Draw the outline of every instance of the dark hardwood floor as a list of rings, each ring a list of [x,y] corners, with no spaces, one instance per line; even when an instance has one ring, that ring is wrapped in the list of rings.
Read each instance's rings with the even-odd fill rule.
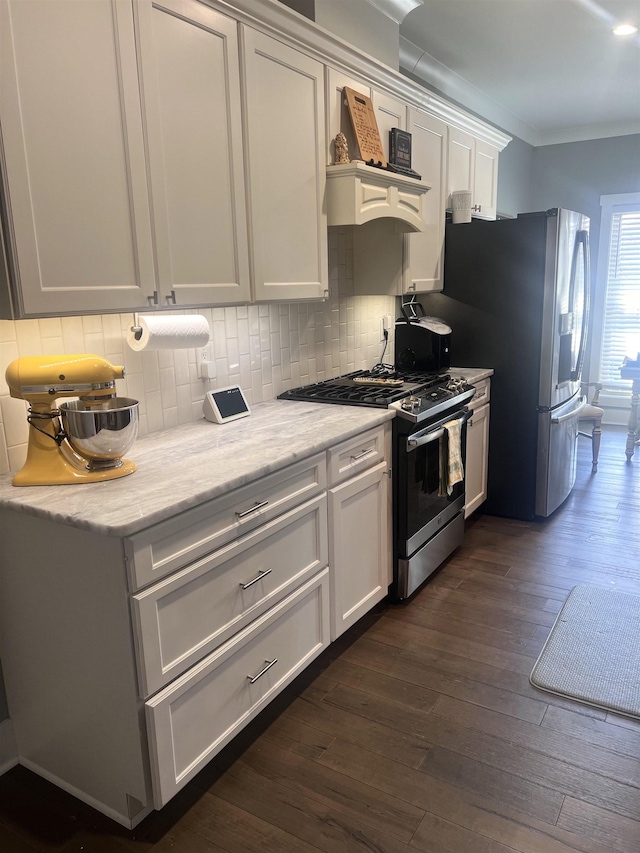
[[[640,723],[544,693],[529,685],[528,675],[569,590],[577,583],[594,583],[640,594],[640,450],[629,465],[624,456],[625,432],[611,429],[604,434],[598,474],[590,474],[590,442],[581,439],[577,486],[566,504],[545,523],[523,523],[478,514],[469,521],[464,545],[408,604],[382,605],[335,644],[194,780],[160,812],[153,813],[131,833],[19,766],[0,778],[0,850],[9,853],[44,851],[218,853],[352,851],[447,853],[637,853],[640,849]]]

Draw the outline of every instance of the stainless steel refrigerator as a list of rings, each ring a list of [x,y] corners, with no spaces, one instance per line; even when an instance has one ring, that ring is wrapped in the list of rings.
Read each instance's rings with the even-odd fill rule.
[[[444,292],[419,298],[427,314],[445,319],[452,328],[450,361],[453,366],[493,368],[489,443],[488,496],[483,510],[491,514],[526,520],[551,515],[569,495],[575,483],[578,416],[585,404],[580,395],[580,383],[587,339],[590,283],[589,268],[589,218],[579,213],[562,209],[526,214],[511,219],[446,225]]]

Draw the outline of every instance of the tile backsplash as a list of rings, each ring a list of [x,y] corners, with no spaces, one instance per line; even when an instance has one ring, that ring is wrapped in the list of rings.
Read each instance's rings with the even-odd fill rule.
[[[273,399],[285,389],[370,366],[379,361],[384,347],[380,340],[380,318],[386,315],[395,318],[396,300],[392,297],[353,296],[352,228],[330,228],[329,233],[330,296],[323,302],[304,302],[209,308],[177,313],[200,313],[207,318],[211,331],[210,344],[203,350],[132,351],[125,339],[134,319],[132,313],[6,321],[0,320],[0,473],[15,472],[25,460],[27,439],[26,402],[10,398],[4,376],[7,365],[16,358],[29,355],[67,354],[84,352],[102,355],[114,364],[125,364],[126,376],[117,382],[117,395],[140,400],[140,436],[200,419],[205,391],[238,382],[251,405]],[[215,379],[201,380],[198,360],[204,355],[215,364]],[[393,325],[384,361],[393,361]]]

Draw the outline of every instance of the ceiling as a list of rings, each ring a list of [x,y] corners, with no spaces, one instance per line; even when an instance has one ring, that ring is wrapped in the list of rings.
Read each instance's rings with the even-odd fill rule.
[[[640,36],[615,37],[610,30],[615,23],[630,21],[640,26],[640,0],[527,0],[426,0],[407,14],[400,26],[400,68],[512,134],[534,145],[539,145],[640,133]]]

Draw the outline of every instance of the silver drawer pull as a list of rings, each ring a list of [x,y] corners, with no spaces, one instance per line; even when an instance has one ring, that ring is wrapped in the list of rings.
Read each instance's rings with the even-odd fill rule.
[[[275,658],[270,661],[265,661],[266,665],[264,667],[259,673],[254,676],[246,676],[252,685],[254,683],[261,677],[272,667],[279,661]]]
[[[273,571],[269,569],[267,570],[260,570],[258,574],[255,578],[250,581],[246,583],[240,583],[239,586],[244,590],[249,588],[256,583],[268,575]]]
[[[236,512],[235,514],[238,519],[241,519],[251,514],[268,505],[269,501],[267,500],[260,502],[256,502],[255,505],[244,511],[240,512]]]
[[[374,449],[369,448],[356,455],[353,455],[350,457],[353,462],[359,461],[361,459],[373,453],[376,453]]]

